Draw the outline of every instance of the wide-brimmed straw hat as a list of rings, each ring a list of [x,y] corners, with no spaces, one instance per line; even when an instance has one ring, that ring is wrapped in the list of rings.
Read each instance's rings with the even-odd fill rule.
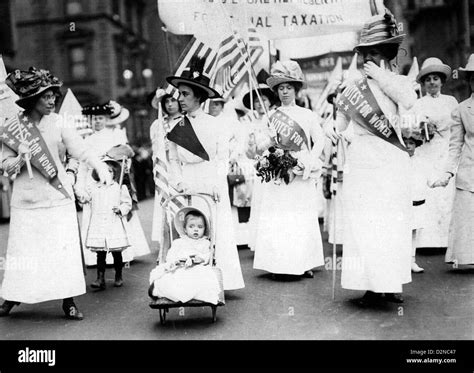
[[[278,61],[273,64],[271,68],[270,77],[266,81],[269,87],[273,89],[280,84],[285,83],[300,83],[304,89],[305,85],[304,76],[300,66],[296,61],[288,60],[286,61]]]
[[[203,74],[204,66],[206,60],[195,56],[191,59],[189,67],[185,68],[181,75],[182,76],[171,76],[166,78],[167,82],[176,88],[181,84],[185,84],[193,86],[201,89],[207,94],[207,98],[216,98],[221,95],[213,88],[209,87],[210,81],[209,77]]]
[[[265,96],[270,100],[272,106],[276,103],[276,98],[274,93],[267,84],[260,83],[257,88],[252,90],[252,95],[254,100],[257,96],[257,90],[260,95],[264,95]],[[251,109],[250,94],[250,90],[243,96],[242,101],[243,105],[248,109]]]
[[[205,223],[205,229],[204,236],[209,237],[210,233],[210,224],[208,218],[204,212],[197,208],[189,206],[180,209],[176,214],[174,218],[174,224],[176,230],[180,236],[186,236],[185,229],[185,218],[187,214],[191,212],[195,212],[203,216]]]
[[[472,54],[471,54],[465,67],[459,67],[459,71],[463,73],[474,73],[474,53]]]
[[[447,65],[442,63],[440,59],[435,57],[431,57],[426,59],[423,63],[420,71],[416,78],[417,82],[420,83],[422,82],[424,77],[432,73],[436,73],[444,75],[445,79],[449,78],[451,74],[451,68]]]
[[[35,67],[30,67],[28,71],[16,70],[8,75],[5,80],[6,83],[20,98],[15,102],[21,106],[21,103],[28,99],[38,95],[50,88],[54,88],[58,89],[64,84],[59,79],[51,74],[48,70],[38,69]]]
[[[361,32],[359,44],[353,49],[358,52],[359,48],[388,44],[401,44],[404,38],[405,34],[400,34],[398,28],[396,19],[390,11],[386,9],[384,14],[378,14],[371,17],[365,22]]]

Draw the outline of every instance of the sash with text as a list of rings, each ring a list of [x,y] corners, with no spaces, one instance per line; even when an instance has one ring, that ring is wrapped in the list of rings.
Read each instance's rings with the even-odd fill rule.
[[[407,151],[406,147],[401,143],[395,131],[379,106],[368,84],[366,79],[361,79],[354,84],[348,87],[341,93],[337,103],[338,110],[350,116],[351,119],[370,132],[380,138],[388,142],[403,151]]]
[[[7,120],[4,124],[0,126],[0,141],[17,153],[22,139],[21,132],[28,143],[31,151],[31,165],[43,175],[48,180],[49,184],[68,198],[72,198],[61,183],[58,177],[58,169],[52,156],[38,128],[28,120],[28,118],[22,114],[18,114]]]

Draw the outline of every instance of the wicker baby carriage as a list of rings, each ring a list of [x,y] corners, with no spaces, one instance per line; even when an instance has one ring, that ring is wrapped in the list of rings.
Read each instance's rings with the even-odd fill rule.
[[[209,227],[208,227],[211,251],[211,259],[210,264],[218,280],[220,289],[217,304],[210,303],[194,299],[187,302],[176,302],[164,297],[157,297],[152,294],[152,286],[150,286],[148,293],[151,299],[149,306],[153,309],[158,309],[160,314],[160,321],[163,326],[166,322],[166,316],[170,308],[201,307],[209,306],[212,310],[212,322],[216,322],[216,317],[217,307],[225,304],[224,294],[222,273],[220,269],[215,266],[215,224],[216,208],[215,203],[211,203],[212,197],[206,194],[185,194],[181,193],[170,197],[163,203],[163,208],[166,224],[163,229],[167,229],[171,242],[179,235],[174,224],[175,221],[174,216],[189,207],[193,207],[193,199],[198,199],[205,202],[204,203],[209,212],[206,216]],[[158,263],[164,263],[169,247],[165,247],[165,245],[161,245],[158,257]]]

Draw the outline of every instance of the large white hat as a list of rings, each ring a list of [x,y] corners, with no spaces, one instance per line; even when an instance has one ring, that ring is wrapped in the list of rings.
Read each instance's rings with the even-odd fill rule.
[[[424,77],[429,74],[434,73],[438,73],[444,75],[446,80],[450,77],[451,73],[451,69],[448,65],[444,64],[439,58],[431,57],[426,59],[423,63],[420,71],[416,78],[417,82],[421,83]]]
[[[304,76],[302,71],[299,65],[296,61],[289,60],[285,61],[278,61],[273,64],[271,68],[270,77],[266,81],[269,87],[272,89],[282,83],[294,82],[302,84],[302,88],[306,87],[304,80]]]
[[[109,105],[111,109],[111,113],[107,119],[107,124],[111,125],[114,124],[119,124],[123,122],[129,118],[130,114],[129,110],[123,107],[123,106],[112,100],[107,104]]]
[[[459,67],[459,71],[464,72],[474,72],[474,53],[472,54],[471,54],[465,67]]]

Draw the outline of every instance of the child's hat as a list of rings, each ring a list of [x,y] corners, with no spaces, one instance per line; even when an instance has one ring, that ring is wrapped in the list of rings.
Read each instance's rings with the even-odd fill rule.
[[[194,207],[188,206],[180,209],[176,214],[174,218],[174,222],[175,228],[181,237],[186,236],[185,229],[185,218],[188,213],[194,212],[202,216],[205,222],[205,227],[204,236],[209,237],[210,233],[210,223],[208,218],[203,211]]]

